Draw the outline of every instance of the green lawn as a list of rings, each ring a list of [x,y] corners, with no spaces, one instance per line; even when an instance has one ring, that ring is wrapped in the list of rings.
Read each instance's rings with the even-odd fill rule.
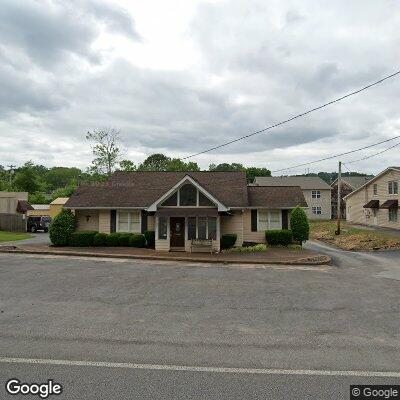
[[[33,235],[27,233],[13,232],[0,231],[0,243],[3,242],[8,242],[12,241],[19,240],[27,239],[33,237]]]

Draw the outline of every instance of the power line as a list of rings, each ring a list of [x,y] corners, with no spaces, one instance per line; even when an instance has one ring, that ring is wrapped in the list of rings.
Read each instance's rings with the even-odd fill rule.
[[[265,128],[243,136],[214,147],[210,148],[188,156],[181,158],[182,160],[190,158],[212,151],[229,145],[248,138],[263,132],[267,131],[294,120],[316,111],[347,98],[366,90],[372,87],[381,83],[386,80],[394,77],[399,74],[400,74],[400,70],[399,70],[373,83],[363,87],[355,91],[349,93],[345,95],[316,107],[277,123],[269,126]]]
[[[369,159],[370,158],[374,157],[390,150],[400,145],[400,143],[398,143],[394,145],[381,151],[365,157],[355,160],[350,161],[345,163],[346,164],[350,164],[365,160]]]
[[[341,153],[340,153],[320,159],[309,162],[304,163],[272,171],[271,172],[273,173],[291,169],[313,164],[342,156],[345,155],[360,151],[365,149],[373,147],[383,143],[387,142],[400,138],[400,135],[395,137],[378,142],[373,144],[356,149]]]

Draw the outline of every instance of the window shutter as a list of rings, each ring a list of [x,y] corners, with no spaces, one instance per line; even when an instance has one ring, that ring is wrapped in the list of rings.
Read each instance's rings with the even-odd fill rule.
[[[116,210],[111,210],[110,215],[110,232],[112,233],[116,232]]]
[[[288,221],[288,210],[284,209],[282,211],[281,209],[282,215],[282,229],[288,229],[289,224]]]
[[[147,217],[148,219],[147,212],[143,210],[141,210],[141,211],[141,233],[143,233],[148,230],[148,224]]]
[[[251,230],[252,232],[256,232],[257,230],[257,210],[251,210]]]

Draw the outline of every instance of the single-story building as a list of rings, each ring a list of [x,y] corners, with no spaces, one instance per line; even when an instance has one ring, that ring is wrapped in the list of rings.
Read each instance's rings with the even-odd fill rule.
[[[155,230],[156,250],[190,250],[192,239],[211,239],[214,251],[219,251],[220,237],[225,234],[237,234],[236,246],[240,246],[245,242],[265,243],[265,230],[285,228],[289,227],[289,218],[291,210],[296,206],[307,207],[302,190],[295,186],[265,187],[248,186],[245,172],[126,172],[118,171],[113,174],[108,181],[103,183],[81,184],[63,207],[75,212],[79,230],[94,230],[107,233],[116,232],[143,232],[147,230]]]
[[[53,218],[59,213],[68,199],[67,197],[58,197],[49,204],[36,204],[32,205],[33,209],[29,211],[28,211],[27,215],[30,216],[49,216]]]
[[[278,177],[256,177],[253,184],[257,186],[299,186],[302,190],[303,194],[308,206],[305,211],[310,220],[324,220],[331,218],[331,186],[328,184],[318,176],[280,176]]]
[[[370,180],[373,176],[364,175],[366,176],[342,176],[341,181],[341,218],[346,219],[346,205],[343,199],[349,194],[363,185]],[[337,206],[338,184],[338,178],[330,185],[332,189],[331,194],[332,220],[337,218]]]
[[[399,203],[399,193],[400,167],[388,167],[383,171],[344,198],[346,205],[346,219],[348,222],[374,226],[378,226],[391,228],[400,229],[400,221],[398,217]]]

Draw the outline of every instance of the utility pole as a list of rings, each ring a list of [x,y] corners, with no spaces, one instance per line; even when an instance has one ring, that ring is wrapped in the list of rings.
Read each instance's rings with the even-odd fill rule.
[[[335,233],[336,235],[340,235],[340,231],[341,213],[341,175],[342,163],[343,162],[339,161],[338,170],[337,190],[337,229]]]
[[[13,171],[16,166],[17,165],[8,165],[10,173],[9,176],[9,183],[11,187],[12,184],[12,177]]]

